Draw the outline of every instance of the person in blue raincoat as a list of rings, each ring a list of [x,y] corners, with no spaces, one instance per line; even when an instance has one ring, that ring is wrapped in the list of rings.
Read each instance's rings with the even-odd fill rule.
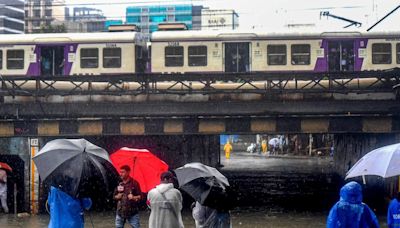
[[[397,192],[397,197],[393,199],[390,203],[388,208],[387,219],[387,224],[389,228],[391,228],[400,227],[400,191],[398,194]]]
[[[379,223],[376,216],[372,210],[367,205],[362,202],[362,190],[361,185],[356,182],[352,181],[343,186],[340,191],[340,199],[331,209],[327,221],[327,228],[374,228],[379,227]]]
[[[50,195],[49,193],[48,201],[50,208],[50,220],[48,228],[84,228],[84,216],[83,210],[89,210],[92,204],[91,198],[84,198],[80,199],[74,198],[57,188],[51,186]]]

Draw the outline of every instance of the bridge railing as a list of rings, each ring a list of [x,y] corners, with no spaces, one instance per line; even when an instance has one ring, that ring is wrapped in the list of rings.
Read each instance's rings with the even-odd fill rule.
[[[359,93],[396,92],[400,83],[400,68],[383,71],[341,72],[284,72],[267,73],[263,72],[241,73],[196,73],[174,74],[155,74],[113,75],[87,75],[39,77],[13,76],[1,76],[0,96],[41,96],[58,95],[62,96],[77,95],[113,95],[117,96],[124,95],[157,94],[223,94],[248,93],[252,94],[287,93]]]

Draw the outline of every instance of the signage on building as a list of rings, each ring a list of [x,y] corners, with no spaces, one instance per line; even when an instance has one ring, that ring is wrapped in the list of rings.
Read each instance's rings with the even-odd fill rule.
[[[238,27],[238,15],[232,10],[215,10],[206,9],[202,10],[202,29],[234,29]]]

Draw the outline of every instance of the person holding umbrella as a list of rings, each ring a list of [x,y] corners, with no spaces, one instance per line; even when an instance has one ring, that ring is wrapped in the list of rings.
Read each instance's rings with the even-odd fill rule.
[[[84,227],[83,214],[83,209],[89,209],[91,205],[91,198],[98,197],[101,193],[105,197],[111,196],[113,190],[118,184],[118,173],[113,166],[109,158],[108,152],[101,148],[84,139],[56,139],[47,143],[33,158],[34,163],[45,186],[51,186],[48,201],[50,208],[50,220],[49,227],[60,228],[70,228]]]
[[[196,201],[196,205],[193,209],[192,214],[196,222],[196,227],[199,228],[207,227],[216,228],[230,228],[230,215],[229,210],[233,208],[235,203],[234,202],[233,192],[231,191],[228,179],[216,169],[198,162],[194,162],[175,169],[179,185],[179,188],[187,193]]]
[[[91,198],[83,198],[79,199],[71,196],[57,188],[51,185],[50,192],[48,198],[48,202],[50,209],[50,219],[49,223],[48,228],[84,228],[84,210],[88,210],[92,207],[92,202]]]
[[[125,165],[120,168],[120,174],[122,181],[117,187],[114,192],[114,199],[117,200],[117,208],[116,219],[115,223],[117,228],[123,228],[126,221],[130,224],[132,228],[140,228],[139,212],[138,214],[139,208],[139,202],[141,199],[141,191],[139,183],[130,176],[130,166]]]
[[[181,212],[182,208],[182,196],[179,190],[175,189],[173,184],[175,177],[171,172],[168,171],[161,174],[161,184],[157,186],[148,193],[148,198],[147,203],[151,209],[151,213],[149,219],[149,228],[183,228],[184,226],[182,220]]]
[[[196,201],[195,206],[192,211],[192,215],[195,221],[196,227],[197,228],[229,228],[231,227],[229,210],[225,210],[210,208],[212,207],[205,206]]]

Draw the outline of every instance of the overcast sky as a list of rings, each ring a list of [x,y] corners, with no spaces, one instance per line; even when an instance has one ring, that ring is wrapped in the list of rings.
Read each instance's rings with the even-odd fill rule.
[[[160,5],[179,3],[184,3],[196,5],[201,5],[215,9],[234,9],[239,15],[239,23],[241,29],[260,29],[268,31],[274,31],[284,29],[286,24],[315,24],[316,29],[323,31],[333,31],[340,30],[348,23],[331,18],[320,17],[320,11],[328,11],[333,14],[361,22],[363,25],[359,30],[366,30],[378,20],[400,4],[400,0],[200,0],[196,1],[184,0],[179,1],[165,0],[158,1],[148,0],[85,0],[85,4],[80,0],[66,0],[67,4],[79,4],[79,6],[91,7],[101,9],[109,19],[120,19],[125,20],[125,10],[127,6],[133,6],[153,4]],[[375,28],[374,31],[385,30],[400,30],[400,9]],[[356,30],[354,27],[347,30]]]

